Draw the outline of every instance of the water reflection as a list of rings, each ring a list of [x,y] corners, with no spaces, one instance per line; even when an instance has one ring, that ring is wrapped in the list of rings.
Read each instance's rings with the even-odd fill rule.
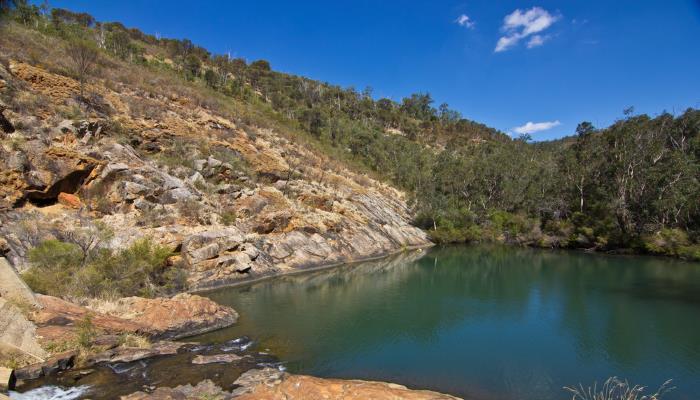
[[[700,391],[700,265],[657,258],[608,256],[499,247],[451,247],[404,254],[394,258],[262,282],[246,287],[209,293],[215,300],[235,306],[243,315],[238,327],[208,335],[204,340],[222,340],[247,333],[287,361],[293,371],[329,376],[390,380],[476,398],[531,399],[565,398],[561,386],[604,379],[613,374],[652,386],[672,377],[679,388],[670,398],[683,399]]]

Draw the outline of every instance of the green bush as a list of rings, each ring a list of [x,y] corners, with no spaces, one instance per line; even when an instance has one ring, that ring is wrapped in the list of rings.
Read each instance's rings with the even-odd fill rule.
[[[34,291],[51,295],[59,296],[71,290],[70,286],[74,280],[77,268],[83,261],[85,256],[79,246],[75,244],[62,242],[55,240],[48,240],[43,242],[38,246],[30,250],[28,254],[30,262],[35,266],[23,274],[23,278]]]
[[[148,239],[140,239],[127,248],[116,251],[104,248],[93,250],[86,256],[77,245],[53,240],[46,241],[30,251],[30,260],[33,265],[23,276],[31,288],[37,292],[60,297],[90,297],[115,298],[135,295],[148,297],[180,291],[186,288],[186,271],[179,266],[167,266],[167,258],[172,254],[168,248],[153,243]]]
[[[222,211],[221,216],[221,223],[226,226],[230,226],[234,224],[237,218],[237,215],[235,211],[231,209],[229,210]]]
[[[642,240],[644,248],[651,253],[664,255],[679,256],[682,249],[690,245],[690,241],[686,232],[680,229],[675,228],[673,229],[663,229],[653,235],[645,236]]]
[[[464,228],[458,228],[444,227],[428,231],[429,236],[432,241],[439,244],[460,243],[478,242],[484,240],[482,229],[476,225],[472,225]]]

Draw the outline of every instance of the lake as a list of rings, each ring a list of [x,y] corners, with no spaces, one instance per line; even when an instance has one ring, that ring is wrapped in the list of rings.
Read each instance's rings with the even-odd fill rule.
[[[652,257],[606,255],[493,246],[454,246],[407,253],[384,260],[348,265],[301,275],[284,276],[248,285],[206,293],[210,298],[233,307],[242,314],[238,325],[195,339],[219,342],[246,334],[255,339],[261,349],[268,349],[283,360],[290,372],[328,377],[353,378],[396,382],[415,388],[426,388],[474,399],[566,399],[572,397],[561,387],[602,381],[614,375],[654,389],[670,378],[676,387],[665,399],[697,399],[700,392],[700,264]]]

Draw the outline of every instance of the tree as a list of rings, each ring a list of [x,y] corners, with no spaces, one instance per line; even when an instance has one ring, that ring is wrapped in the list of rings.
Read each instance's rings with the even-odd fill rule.
[[[200,71],[201,67],[201,62],[199,58],[193,54],[190,54],[185,57],[183,66],[186,76],[191,79],[199,76]]]
[[[73,69],[80,83],[80,96],[84,97],[84,86],[89,75],[93,70],[99,58],[99,50],[90,42],[85,40],[77,39],[69,43],[66,48],[66,52],[72,64]]]
[[[433,100],[429,93],[424,94],[420,93],[415,93],[408,97],[402,100],[401,110],[414,118],[419,119],[426,120],[435,114],[435,109],[431,107]]]
[[[264,60],[260,59],[262,60],[257,60],[251,63],[250,67],[261,71],[271,71],[271,67],[269,62],[266,60]]]
[[[207,69],[205,73],[204,74],[204,79],[208,87],[215,88],[217,85],[218,77],[216,73],[211,69]]]
[[[589,121],[585,121],[578,124],[576,129],[576,133],[578,137],[584,137],[594,132],[595,132],[595,128],[592,123],[588,122]]]

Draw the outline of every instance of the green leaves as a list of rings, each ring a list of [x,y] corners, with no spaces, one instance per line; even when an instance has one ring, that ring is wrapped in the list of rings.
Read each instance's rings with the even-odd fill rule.
[[[186,275],[180,267],[166,265],[166,261],[172,253],[168,248],[155,244],[148,239],[144,238],[121,250],[115,251],[105,248],[91,249],[87,256],[78,245],[54,240],[45,241],[30,251],[29,257],[33,267],[22,276],[34,291],[60,297],[99,297],[112,298],[136,295],[150,297],[184,289],[186,282]]]

